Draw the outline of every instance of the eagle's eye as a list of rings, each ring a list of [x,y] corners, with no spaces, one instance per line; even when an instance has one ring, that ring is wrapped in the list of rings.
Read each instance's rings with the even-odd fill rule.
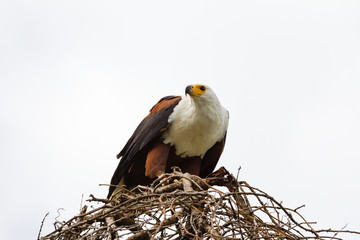
[[[200,86],[200,90],[205,91],[206,90],[205,86]]]

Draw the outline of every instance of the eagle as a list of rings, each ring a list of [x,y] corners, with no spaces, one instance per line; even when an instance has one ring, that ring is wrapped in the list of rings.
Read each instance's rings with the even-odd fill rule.
[[[136,187],[138,185],[148,185],[156,178],[167,172],[171,172],[172,167],[177,166],[184,172],[204,177],[212,173],[223,151],[227,132],[229,117],[229,113],[221,104],[215,93],[209,86],[198,84],[186,86],[184,96],[167,96],[160,99],[151,109],[149,113],[140,123],[130,138],[117,156],[117,159],[121,159],[112,177],[107,198],[111,198],[112,195],[116,193],[117,186],[124,186],[129,189]]]

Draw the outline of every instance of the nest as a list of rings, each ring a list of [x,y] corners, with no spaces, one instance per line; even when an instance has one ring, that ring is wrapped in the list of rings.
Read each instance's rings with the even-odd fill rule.
[[[90,194],[91,199],[86,201],[101,203],[101,207],[89,210],[86,204],[82,209],[80,214],[65,222],[55,221],[55,230],[44,237],[40,237],[41,227],[38,239],[44,240],[103,239],[116,240],[120,239],[137,240],[143,240],[166,239],[170,240],[193,239],[311,239],[340,239],[338,233],[360,234],[360,232],[351,231],[343,229],[339,231],[329,229],[323,230],[317,230],[313,227],[314,223],[309,222],[298,212],[303,206],[293,209],[288,208],[264,192],[243,181],[239,181],[223,167],[205,179],[187,173],[183,173],[178,169],[174,169],[174,173],[166,174],[155,180],[149,187],[139,186],[133,190],[122,189],[110,200],[96,198]]]

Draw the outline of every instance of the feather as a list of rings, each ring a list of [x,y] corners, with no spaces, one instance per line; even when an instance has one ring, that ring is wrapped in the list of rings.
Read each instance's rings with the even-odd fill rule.
[[[151,143],[152,142],[160,139],[162,132],[168,128],[169,124],[168,120],[169,116],[173,111],[174,107],[178,104],[181,99],[181,96],[168,96],[159,100],[159,102],[151,109],[149,114],[142,121],[138,126],[124,147],[117,156],[117,158],[121,158],[118,167],[117,167],[111,180],[111,185],[117,185],[118,185],[131,166],[135,167],[134,163],[145,161],[144,158],[146,158],[148,148]],[[109,198],[116,187],[114,186],[110,186],[109,190],[108,197]]]

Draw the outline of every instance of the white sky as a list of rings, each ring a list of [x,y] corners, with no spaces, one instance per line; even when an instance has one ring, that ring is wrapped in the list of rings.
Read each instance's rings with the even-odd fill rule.
[[[53,229],[52,224],[59,208],[64,208],[60,219],[64,220],[78,213],[82,194],[86,200],[91,193],[98,197],[106,197],[107,187],[98,187],[99,183],[108,183],[118,163],[115,157],[130,136],[137,125],[156,101],[167,94],[183,94],[187,84],[202,83],[211,86],[230,113],[230,123],[225,151],[218,166],[226,166],[234,175],[241,165],[240,178],[272,195],[289,207],[307,206],[301,212],[309,220],[318,222],[317,228],[341,228],[347,223],[349,229],[360,231],[360,93],[360,1],[194,1],[19,1],[0,2],[0,170],[1,204],[0,239],[36,239],[43,215],[50,212],[44,228],[43,235]],[[358,239],[360,236],[346,236],[346,239]]]

